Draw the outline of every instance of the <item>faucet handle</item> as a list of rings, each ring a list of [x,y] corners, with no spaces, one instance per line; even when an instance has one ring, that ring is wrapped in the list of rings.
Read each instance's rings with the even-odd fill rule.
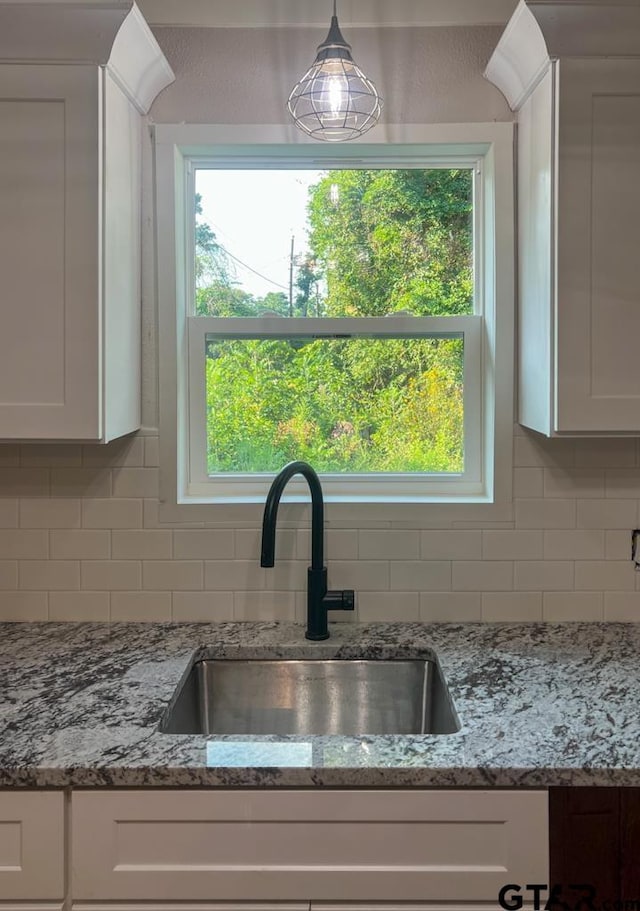
[[[355,595],[354,590],[332,590],[327,591],[323,599],[324,606],[328,610],[338,610],[353,611],[355,608]]]

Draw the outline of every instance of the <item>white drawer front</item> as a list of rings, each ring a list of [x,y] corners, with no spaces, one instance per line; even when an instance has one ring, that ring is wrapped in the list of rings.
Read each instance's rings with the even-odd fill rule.
[[[21,900],[26,901],[64,899],[64,798],[62,792],[11,792],[1,791],[0,796],[0,899],[5,900]]]
[[[547,792],[469,791],[346,791],[232,792],[194,791],[174,792],[132,791],[128,792],[83,792],[73,795],[73,863],[72,886],[74,900],[145,899],[227,901],[375,901],[379,902],[494,901],[501,886],[508,882],[545,882],[548,871]]]

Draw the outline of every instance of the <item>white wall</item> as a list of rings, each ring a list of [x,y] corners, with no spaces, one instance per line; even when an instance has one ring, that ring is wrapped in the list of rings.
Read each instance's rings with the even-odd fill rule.
[[[314,60],[316,46],[326,37],[326,29],[177,29],[161,28],[153,30],[175,73],[176,81],[159,95],[150,113],[156,122],[231,123],[278,123],[286,120],[285,106],[290,90]],[[374,81],[384,100],[383,121],[398,123],[488,121],[513,119],[501,93],[481,75],[503,29],[501,27],[345,29],[345,39],[351,43],[355,60]]]
[[[279,529],[276,569],[258,568],[259,530],[255,527],[157,527],[157,365],[149,149],[145,179],[143,350],[143,433],[106,446],[5,445],[0,447],[0,620],[144,620],[303,619],[309,529]],[[640,521],[640,450],[637,440],[545,440],[516,427],[514,435],[514,520],[489,527],[454,522],[433,524],[426,506],[420,528],[380,523],[363,527],[330,527],[327,534],[330,585],[356,588],[359,620],[634,620],[640,616],[640,587],[630,559],[630,532]],[[177,82],[158,97],[151,114],[156,121],[264,122],[281,120],[287,91],[309,62],[322,32],[289,31],[157,29],[157,36],[177,74]],[[499,28],[351,31],[356,58],[370,71],[386,98],[386,119],[402,122],[510,119],[505,101],[480,75],[497,39]]]

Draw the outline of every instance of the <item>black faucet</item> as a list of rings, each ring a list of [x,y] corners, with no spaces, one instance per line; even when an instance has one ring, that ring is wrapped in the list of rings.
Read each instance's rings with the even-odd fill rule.
[[[317,641],[329,638],[327,610],[354,610],[354,590],[331,591],[327,590],[327,570],[324,564],[324,507],[322,490],[319,478],[314,469],[305,461],[293,461],[285,466],[274,479],[267,496],[263,518],[262,544],[260,566],[273,568],[275,555],[275,538],[277,514],[280,498],[287,483],[296,473],[304,476],[310,488],[312,505],[311,548],[312,554],[311,565],[308,569],[307,622],[306,638]]]

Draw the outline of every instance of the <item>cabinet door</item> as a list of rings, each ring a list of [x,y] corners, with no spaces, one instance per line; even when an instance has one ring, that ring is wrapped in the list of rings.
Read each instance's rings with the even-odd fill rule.
[[[620,803],[621,824],[620,829],[621,851],[621,899],[630,902],[637,902],[640,897],[640,788],[621,788]]]
[[[548,882],[547,792],[479,791],[212,791],[77,792],[72,798],[72,893],[77,901],[128,900],[282,902],[326,901],[415,902],[493,902],[506,882]]]
[[[559,158],[557,212],[556,432],[596,433],[640,431],[640,371],[638,367],[638,341],[640,337],[640,282],[638,276],[640,242],[640,59],[576,59],[561,60],[559,83]]]
[[[99,68],[88,66],[4,65],[0,67],[0,356],[0,439],[99,439],[101,423],[99,384],[102,367],[100,355],[100,296],[99,277],[100,223],[99,191],[100,103]]]
[[[64,899],[64,826],[63,795],[59,792],[0,792],[0,898],[6,901],[15,900],[35,902],[41,900],[51,901]],[[26,906],[21,904],[21,908],[26,911]]]
[[[570,889],[571,884],[585,884],[593,887],[597,894],[597,901],[615,901],[621,898],[619,876],[620,854],[619,788],[572,788],[552,788],[549,793],[550,809],[550,883],[562,886],[562,898],[572,905],[580,900],[580,893]]]
[[[640,788],[567,788],[550,789],[550,870],[551,882],[563,885],[563,898],[571,903],[579,901],[580,895],[567,888],[572,883],[590,884],[596,892],[596,903],[602,906],[608,901],[613,908],[616,902],[636,902],[640,893]]]

